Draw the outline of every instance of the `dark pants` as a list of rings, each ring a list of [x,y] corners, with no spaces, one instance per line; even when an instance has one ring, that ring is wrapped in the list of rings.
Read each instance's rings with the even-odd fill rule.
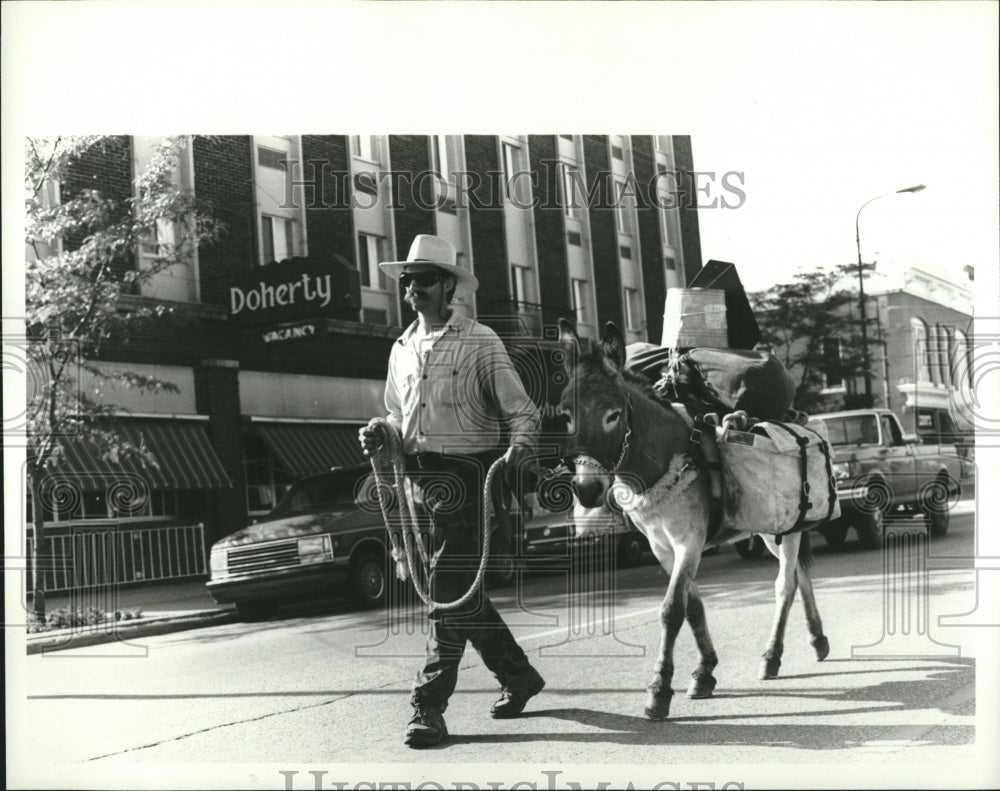
[[[442,603],[455,601],[464,595],[474,581],[481,559],[483,489],[487,472],[499,452],[473,456],[456,457],[431,454],[407,457],[407,475],[412,483],[422,527],[430,530],[432,555],[430,585],[431,599]],[[456,685],[458,668],[468,641],[502,685],[516,688],[531,670],[527,658],[490,600],[484,583],[464,605],[455,609],[434,608],[429,612],[430,632],[426,648],[426,663],[415,679],[411,699],[413,703],[429,703],[444,711]]]

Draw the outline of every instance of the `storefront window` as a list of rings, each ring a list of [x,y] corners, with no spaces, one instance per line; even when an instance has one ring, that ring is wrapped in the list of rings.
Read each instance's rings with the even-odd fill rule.
[[[250,515],[262,515],[271,511],[292,483],[292,478],[282,467],[279,461],[255,432],[246,432],[244,436],[244,452],[247,487],[247,507]]]

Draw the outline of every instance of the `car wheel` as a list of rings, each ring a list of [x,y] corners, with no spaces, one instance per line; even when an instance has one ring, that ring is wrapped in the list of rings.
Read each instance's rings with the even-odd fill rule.
[[[262,621],[274,616],[277,610],[277,605],[270,601],[241,601],[234,603],[238,614],[243,621],[250,622]]]
[[[844,522],[839,520],[834,523],[820,529],[826,543],[831,546],[839,548],[845,544],[849,530],[849,526]]]
[[[751,538],[735,542],[734,545],[738,554],[745,559],[760,559],[768,554],[766,546],[760,536],[753,535]]]
[[[632,530],[622,535],[617,545],[618,553],[617,560],[620,567],[630,567],[638,564],[648,546],[644,536],[636,530]]]
[[[851,521],[857,533],[861,545],[868,549],[881,548],[883,541],[885,515],[892,507],[892,495],[887,485],[883,481],[877,480],[867,484],[867,493],[860,503]]]
[[[925,524],[931,537],[944,536],[947,532],[950,522],[949,493],[951,480],[945,475],[941,475],[933,482],[922,489],[920,497],[919,506],[925,517]]]
[[[385,602],[388,583],[385,558],[380,554],[373,552],[365,552],[357,557],[352,563],[349,586],[349,593],[352,600],[361,607],[370,608],[382,606]]]

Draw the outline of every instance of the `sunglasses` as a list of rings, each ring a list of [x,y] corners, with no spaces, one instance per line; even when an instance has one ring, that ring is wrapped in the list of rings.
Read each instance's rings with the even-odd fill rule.
[[[425,288],[432,286],[441,281],[441,274],[434,271],[424,271],[426,272],[410,273],[405,272],[400,275],[398,280],[400,287],[404,289],[408,287],[411,282],[415,283],[418,287]]]

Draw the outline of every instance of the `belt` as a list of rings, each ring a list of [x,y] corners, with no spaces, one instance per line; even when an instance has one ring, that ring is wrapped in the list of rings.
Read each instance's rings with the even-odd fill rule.
[[[476,453],[463,453],[443,454],[435,452],[420,452],[413,454],[405,454],[406,469],[420,469],[425,470],[438,468],[442,465],[456,466],[470,460],[476,460],[485,463],[487,467],[502,455],[502,451],[497,449]]]

